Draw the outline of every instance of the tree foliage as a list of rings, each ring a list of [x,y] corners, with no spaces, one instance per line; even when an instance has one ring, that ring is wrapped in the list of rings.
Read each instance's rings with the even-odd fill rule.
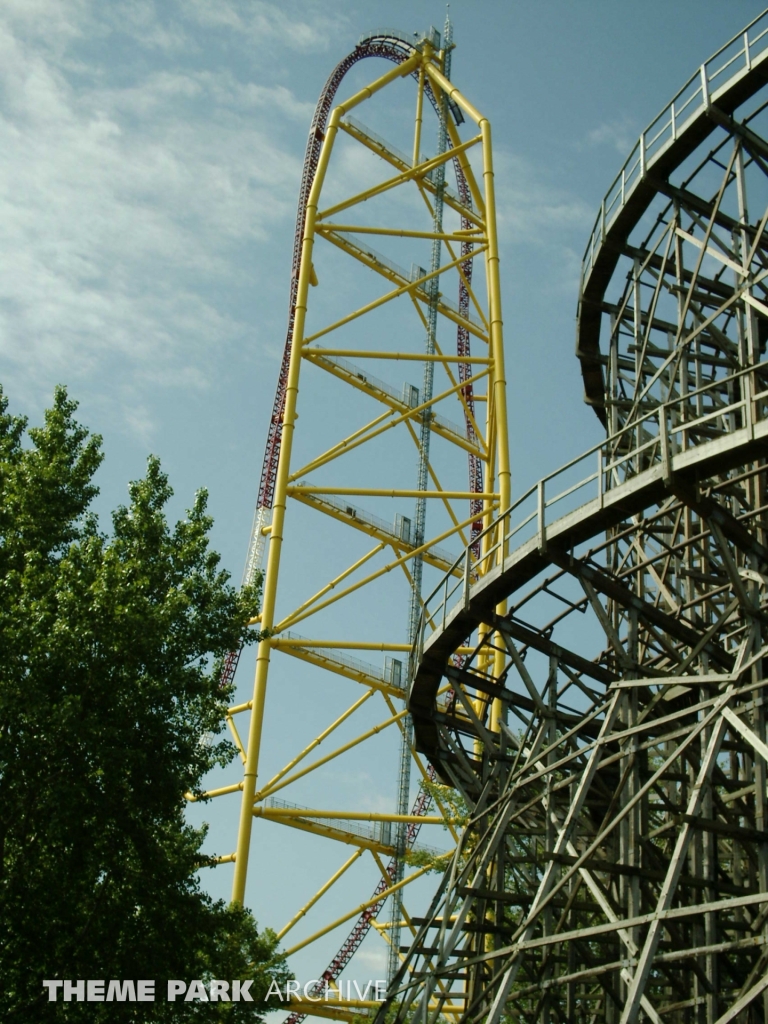
[[[249,914],[208,898],[197,881],[204,832],[184,823],[185,792],[198,792],[206,771],[230,760],[234,749],[219,736],[229,693],[220,686],[221,657],[252,636],[245,626],[258,607],[258,588],[236,593],[209,546],[205,491],[198,492],[185,520],[169,527],[164,510],[172,492],[156,458],[150,458],[145,478],[130,485],[130,503],[113,513],[111,536],[101,533],[90,506],[98,491],[92,479],[102,460],[101,437],[91,435],[73,419],[76,405],[60,387],[42,426],[26,430],[26,420],[8,415],[8,402],[0,390],[0,921],[0,999],[8,1020],[104,1020],[139,1019],[253,1019],[272,978],[286,981],[273,933],[259,933]],[[48,1003],[41,979],[158,979],[156,1004]],[[165,979],[253,978],[254,1004],[165,1004]]]

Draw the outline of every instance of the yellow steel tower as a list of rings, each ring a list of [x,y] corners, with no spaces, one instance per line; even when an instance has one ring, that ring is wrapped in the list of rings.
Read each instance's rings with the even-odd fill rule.
[[[333,874],[311,879],[316,892],[301,902],[280,932],[291,955],[368,913],[421,876],[426,868],[403,867],[403,828],[410,824],[442,825],[447,813],[437,792],[434,812],[414,814],[373,797],[361,806],[328,806],[341,778],[347,779],[367,765],[398,764],[396,737],[411,745],[405,704],[411,636],[406,631],[409,603],[430,580],[450,569],[455,555],[511,503],[499,266],[490,121],[449,81],[451,44],[432,30],[420,37],[381,32],[363,40],[374,55],[394,60],[385,43],[398,52],[395,66],[331,110],[325,129],[313,128],[322,144],[306,200],[285,391],[273,507],[259,510],[257,533],[268,541],[260,628],[269,634],[258,646],[252,699],[231,709],[227,720],[243,759],[242,779],[209,795],[242,794],[236,852],[220,859],[234,864],[233,901],[244,902],[253,829],[281,829],[294,842],[312,842],[302,832],[353,847]],[[370,921],[384,940],[412,923],[403,902],[392,925]],[[340,916],[336,883],[344,875],[346,887],[362,886]],[[361,1002],[340,999],[332,1014],[344,1020]],[[296,672],[316,675],[310,689],[291,689]],[[394,386],[391,378],[402,368],[423,383]],[[417,778],[426,779],[429,768],[410,748]],[[303,807],[302,798],[327,793],[323,806]],[[296,729],[285,730],[286,700],[292,704]],[[307,704],[311,701],[314,736],[307,743]],[[317,706],[328,693],[326,721],[317,721]],[[363,900],[372,878],[379,881],[375,900]],[[377,134],[357,119],[364,116],[383,127]],[[493,568],[477,549],[479,573]],[[386,868],[386,857],[398,858],[399,872]],[[385,656],[383,671],[370,661]],[[394,768],[381,785],[394,783]],[[307,865],[308,877],[322,860]]]

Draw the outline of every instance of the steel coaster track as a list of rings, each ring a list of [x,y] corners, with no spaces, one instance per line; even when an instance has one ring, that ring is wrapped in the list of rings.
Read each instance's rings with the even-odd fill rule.
[[[268,430],[252,530],[242,583],[252,583],[262,563],[264,543],[261,531],[272,508],[282,435],[286,388],[293,338],[302,243],[308,197],[314,180],[328,119],[339,87],[347,73],[362,60],[376,56],[400,65],[414,52],[403,34],[363,36],[350,54],[336,65],[323,87],[310,125],[299,192],[292,258],[286,336]],[[469,452],[469,489],[479,494],[483,491],[482,463],[478,457]],[[220,685],[228,686],[233,683],[242,649],[226,654]],[[461,390],[469,411],[465,415],[467,439],[477,442],[469,414],[474,414],[473,386],[470,382]],[[471,209],[470,191],[458,160],[453,160],[461,203]],[[457,329],[457,355],[470,355],[469,332],[461,324]],[[470,297],[463,278],[459,287],[459,311],[464,316],[468,314]],[[474,537],[481,531],[482,501],[472,501],[470,511],[479,515],[471,528]],[[469,363],[459,363],[460,381],[467,381],[473,374]],[[469,259],[461,266],[467,283],[471,284],[473,262]],[[428,81],[424,86],[433,108],[437,112],[437,102]],[[472,250],[472,242],[462,242],[461,254],[468,257]],[[462,217],[462,228],[471,228],[471,223]],[[418,72],[411,75],[418,82]]]
[[[310,999],[320,998],[327,987],[337,980],[343,971],[348,965],[372,927],[372,922],[378,917],[386,901],[386,897],[369,906],[360,916],[336,954],[332,959],[309,994]],[[395,881],[398,857],[391,857],[386,866],[386,876],[379,881],[372,895],[373,901]],[[433,799],[426,790],[421,788],[410,811],[411,815],[427,816]],[[410,850],[417,839],[421,826],[419,822],[410,822],[407,827],[405,838],[405,849]],[[299,1024],[306,1019],[307,1014],[294,1012],[287,1017],[284,1024]],[[430,764],[427,770],[431,781],[435,781],[438,775]]]
[[[260,569],[264,546],[261,531],[272,507],[281,445],[288,373],[293,340],[300,261],[307,202],[315,175],[327,124],[337,91],[347,73],[362,60],[375,56],[399,65],[410,57],[416,45],[407,36],[388,31],[362,37],[353,51],[336,65],[323,87],[310,126],[300,185],[292,257],[286,337],[268,430],[255,514],[243,579],[243,583],[252,583]],[[315,997],[339,977],[359,948],[387,899],[367,907],[322,975],[310,997]],[[466,439],[477,444],[472,417],[475,411],[471,365],[460,361],[458,369],[465,406]],[[473,266],[471,241],[462,241],[461,255],[468,258],[461,265],[463,273],[459,286],[458,307],[461,317],[468,317]],[[483,493],[483,471],[481,459],[468,452],[469,491]],[[233,684],[241,653],[241,648],[226,655],[221,682],[222,687]],[[461,204],[470,209],[472,205],[470,190],[458,159],[453,160]],[[470,526],[473,541],[482,532],[483,499],[470,501],[470,513],[477,516]],[[427,816],[432,803],[432,797],[422,787],[415,800],[410,815]],[[373,893],[373,899],[390,886],[396,875],[398,858],[392,857],[386,867],[387,877],[381,879]],[[467,329],[460,324],[457,328],[457,355],[470,357],[470,337]],[[422,825],[412,821],[406,828],[405,848],[410,850],[417,838]],[[292,1013],[285,1024],[300,1024],[307,1014]],[[425,89],[435,112],[438,104],[431,88],[427,82]],[[458,107],[449,110],[457,121],[462,119]],[[472,227],[471,222],[462,216],[461,225],[464,230]],[[436,774],[431,765],[427,767],[429,776],[434,782]],[[410,76],[418,81],[418,71]]]

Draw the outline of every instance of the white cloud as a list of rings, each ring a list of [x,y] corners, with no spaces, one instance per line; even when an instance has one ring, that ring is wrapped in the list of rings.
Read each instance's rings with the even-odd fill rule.
[[[626,115],[622,117],[601,123],[589,132],[587,136],[587,142],[591,145],[606,145],[612,147],[622,156],[627,156],[639,135],[634,119]]]
[[[509,242],[544,242],[543,233],[549,230],[575,228],[580,230],[590,224],[593,213],[582,199],[551,180],[548,171],[535,167],[528,161],[500,147],[494,154],[494,163],[497,200],[497,216]]]
[[[361,965],[370,971],[372,977],[384,977],[388,963],[388,956],[385,948],[363,947],[355,955],[355,966]]]
[[[2,18],[5,25],[13,26],[19,31],[23,32],[27,38],[39,41],[44,40],[51,44],[60,52],[75,38],[82,34],[82,24],[90,5],[90,0],[69,0],[63,3],[58,0],[4,0],[2,7]]]
[[[185,33],[161,22],[156,4],[137,2],[101,8],[81,0],[12,2],[0,9],[0,299],[0,353],[5,381],[27,400],[41,379],[92,380],[115,391],[125,425],[145,441],[153,425],[136,393],[152,382],[202,389],[210,382],[209,363],[225,346],[240,341],[246,330],[221,295],[258,275],[259,251],[278,223],[282,232],[292,222],[300,158],[282,147],[268,121],[276,111],[306,124],[312,109],[283,85],[237,80],[233,73],[175,67],[153,70],[138,60],[132,76],[111,74],[108,46],[111,28],[101,11],[124,13],[126,31],[140,33],[142,45],[156,46],[159,32],[172,32],[180,47]],[[106,45],[97,58],[74,44],[96,38]],[[255,15],[246,5],[229,3],[224,8],[253,24]],[[242,254],[247,252],[254,262],[246,271]]]
[[[540,252],[536,259],[549,266],[549,275],[558,291],[571,295],[575,294],[578,284],[583,243],[594,220],[594,211],[578,196],[554,180],[550,167],[537,167],[527,160],[499,146],[494,153],[497,211],[500,241],[509,254],[535,248]]]
[[[342,31],[347,20],[343,15],[330,13],[327,6],[317,3],[301,3],[275,4],[257,0],[218,0],[215,4],[208,0],[187,0],[186,10],[202,24],[215,28],[224,28],[246,37],[254,44],[261,46],[277,43],[289,49],[306,52],[327,49],[332,39]]]

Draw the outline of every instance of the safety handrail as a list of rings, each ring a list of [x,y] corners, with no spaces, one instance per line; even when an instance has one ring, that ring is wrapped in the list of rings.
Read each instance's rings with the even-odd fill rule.
[[[536,482],[493,520],[461,553],[425,600],[412,663],[414,669],[421,659],[427,622],[437,629],[444,628],[451,607],[449,603],[460,588],[464,605],[468,603],[472,584],[500,561],[499,552],[506,555],[511,539],[533,522],[540,549],[545,549],[548,530],[557,521],[549,510],[585,487],[596,485],[587,499],[565,513],[571,515],[629,480],[658,469],[660,465],[669,470],[674,456],[707,443],[712,438],[697,439],[703,428],[712,429],[713,425],[721,436],[768,419],[768,386],[759,391],[757,377],[768,378],[768,360],[712,381],[683,395],[676,396],[628,424]],[[577,466],[591,461],[594,468],[575,481],[561,479]],[[516,522],[515,515],[530,501],[535,506]],[[561,488],[555,495],[548,494],[556,480]]]
[[[363,34],[358,41],[359,46],[373,39],[387,38],[396,40],[421,51],[424,41],[428,41],[435,51],[440,48],[441,34],[433,25],[424,31],[419,31],[411,33],[406,33],[399,29],[388,27],[377,27]]]
[[[637,185],[668,144],[676,140],[691,120],[711,104],[714,94],[726,90],[738,75],[752,67],[756,60],[768,51],[768,9],[723,46],[698,69],[641,134],[623,165],[609,187],[602,202],[586,247],[582,263],[582,292],[594,265],[597,253],[605,239],[607,232],[623,208]],[[724,58],[723,62],[716,66],[716,62]]]

